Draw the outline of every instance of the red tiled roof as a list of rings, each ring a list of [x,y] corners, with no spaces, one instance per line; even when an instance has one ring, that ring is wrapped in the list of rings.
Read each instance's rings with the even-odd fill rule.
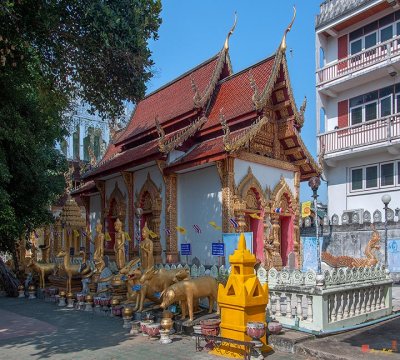
[[[71,196],[72,195],[76,196],[74,195],[82,194],[86,192],[88,192],[96,188],[95,182],[91,180],[86,182],[80,187],[76,189],[75,189],[71,192]]]
[[[227,121],[255,110],[252,98],[254,93],[250,83],[250,74],[251,74],[260,93],[263,90],[271,74],[275,58],[275,56],[272,56],[249,68],[222,80],[218,86],[216,98],[212,105],[212,108],[208,116],[208,120],[202,130],[207,129],[219,124],[220,120],[220,110],[221,110]]]
[[[107,162],[104,162],[97,167],[91,170],[84,175],[84,178],[93,178],[95,175],[107,172],[108,171],[122,167],[126,167],[134,165],[135,161],[141,160],[152,155],[160,154],[158,148],[158,140],[153,140],[146,143],[118,154],[113,158]]]
[[[191,81],[193,79],[201,95],[203,93],[210,81],[217,63],[218,55],[217,55],[191,70],[172,82],[145,97],[142,101],[139,102],[125,131],[117,142],[122,143],[131,138],[141,133],[149,130],[155,127],[155,119],[157,115],[161,124],[169,120],[173,119],[194,109],[194,102],[193,100],[194,94]]]

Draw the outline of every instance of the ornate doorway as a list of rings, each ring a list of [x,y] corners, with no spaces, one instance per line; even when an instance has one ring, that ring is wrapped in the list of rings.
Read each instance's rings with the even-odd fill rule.
[[[118,186],[118,182],[115,182],[115,186],[113,191],[110,195],[106,202],[107,206],[105,209],[105,220],[107,232],[109,233],[111,240],[105,242],[105,249],[109,254],[113,254],[113,250],[115,241],[115,233],[114,224],[118,217],[119,218],[124,225],[126,215],[126,206],[125,197],[122,193]],[[125,228],[123,224],[123,229]]]
[[[161,212],[162,207],[161,188],[157,187],[151,178],[148,172],[147,178],[140,191],[136,196],[137,201],[135,206],[143,209],[143,214],[141,220],[141,231],[146,223],[147,223],[148,228],[154,232],[158,236],[152,239],[153,243],[153,251],[155,264],[162,263],[162,247],[160,241],[160,234]]]

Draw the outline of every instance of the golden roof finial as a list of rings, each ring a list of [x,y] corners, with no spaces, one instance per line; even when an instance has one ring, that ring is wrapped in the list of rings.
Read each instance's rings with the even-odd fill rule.
[[[296,8],[297,7],[293,6],[293,10],[294,12],[293,17],[290,23],[284,33],[280,47],[280,50],[285,51],[286,51],[286,36],[287,34],[291,29],[293,25],[294,21],[296,17]]]
[[[233,33],[235,29],[237,21],[237,13],[235,10],[235,16],[234,23],[227,36],[224,44],[224,49],[227,50],[229,49],[229,39],[230,37]]]

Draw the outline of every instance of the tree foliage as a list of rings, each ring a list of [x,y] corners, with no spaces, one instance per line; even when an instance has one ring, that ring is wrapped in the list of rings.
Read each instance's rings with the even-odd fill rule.
[[[76,98],[82,99],[88,103],[104,117],[116,117],[121,114],[125,100],[136,102],[145,94],[145,82],[151,77],[152,63],[147,40],[157,38],[157,31],[161,21],[159,15],[162,6],[159,0],[5,0],[0,2],[0,250],[13,251],[15,242],[25,231],[49,221],[49,205],[62,193],[65,185],[63,174],[66,170],[66,160],[55,148],[55,144],[65,136],[68,122],[64,115]]]

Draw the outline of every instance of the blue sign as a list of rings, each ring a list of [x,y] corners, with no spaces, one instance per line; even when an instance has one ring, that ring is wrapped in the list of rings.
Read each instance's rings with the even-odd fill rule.
[[[191,244],[189,243],[183,243],[185,244],[181,244],[180,247],[181,251],[181,255],[191,255]]]
[[[215,256],[224,256],[225,254],[225,244],[223,243],[212,243],[212,255]]]
[[[388,240],[388,266],[390,271],[393,272],[400,272],[400,240],[398,239],[392,239]]]

